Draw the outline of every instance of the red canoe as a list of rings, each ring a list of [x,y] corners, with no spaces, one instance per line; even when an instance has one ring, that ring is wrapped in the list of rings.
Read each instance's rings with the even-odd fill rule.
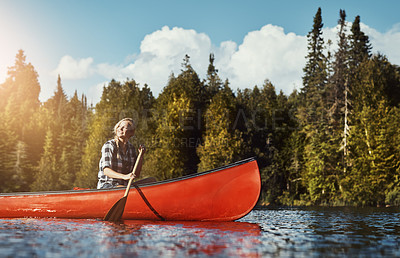
[[[127,220],[181,220],[204,221],[232,221],[243,217],[253,209],[259,197],[261,186],[259,169],[256,160],[248,159],[216,169],[160,182],[132,187],[129,194],[122,219]],[[103,218],[108,211],[124,194],[125,189],[91,189],[89,190],[78,190],[0,194],[0,218],[35,217],[81,218],[95,219]]]

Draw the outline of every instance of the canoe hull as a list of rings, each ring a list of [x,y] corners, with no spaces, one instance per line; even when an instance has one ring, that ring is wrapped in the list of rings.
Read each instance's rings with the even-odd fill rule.
[[[142,185],[130,189],[122,219],[127,220],[183,220],[206,221],[231,221],[241,218],[253,209],[259,197],[261,186],[259,170],[255,159],[249,159],[218,169],[171,180],[163,181],[152,184]],[[125,189],[109,189],[105,190],[92,190],[26,193],[0,194],[0,217],[4,218],[17,217],[46,217],[69,218],[103,218],[108,211],[124,194]]]

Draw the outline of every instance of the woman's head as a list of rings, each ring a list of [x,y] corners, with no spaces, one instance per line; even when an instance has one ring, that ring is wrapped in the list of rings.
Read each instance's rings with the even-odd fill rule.
[[[125,118],[121,120],[114,126],[114,131],[115,137],[116,139],[127,140],[134,135],[136,127],[135,122],[130,118]]]

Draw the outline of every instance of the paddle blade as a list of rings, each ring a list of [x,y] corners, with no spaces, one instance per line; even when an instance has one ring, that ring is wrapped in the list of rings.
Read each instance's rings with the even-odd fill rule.
[[[116,222],[120,221],[124,211],[125,206],[127,199],[126,195],[125,197],[121,198],[118,202],[116,202],[113,206],[108,212],[105,216],[103,220],[106,221]]]

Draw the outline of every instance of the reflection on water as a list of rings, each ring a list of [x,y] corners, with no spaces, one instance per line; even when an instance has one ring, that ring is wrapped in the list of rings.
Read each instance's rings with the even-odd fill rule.
[[[141,256],[145,257],[152,256],[205,256],[212,255],[233,256],[237,255],[250,256],[255,256],[255,246],[259,244],[261,231],[258,224],[243,222],[181,222],[125,221],[119,224],[94,220],[29,219],[2,219],[0,223],[0,256],[25,257],[55,257],[59,256],[66,257],[104,257]]]
[[[383,208],[375,209],[326,208],[295,208],[291,209],[277,209],[255,210],[242,219],[236,222],[170,222],[148,221],[125,221],[119,224],[94,220],[32,219],[0,219],[0,257],[117,257],[130,256],[151,257],[155,256],[184,257],[190,256],[199,257],[215,256],[222,257],[358,257],[400,257],[400,210]]]

